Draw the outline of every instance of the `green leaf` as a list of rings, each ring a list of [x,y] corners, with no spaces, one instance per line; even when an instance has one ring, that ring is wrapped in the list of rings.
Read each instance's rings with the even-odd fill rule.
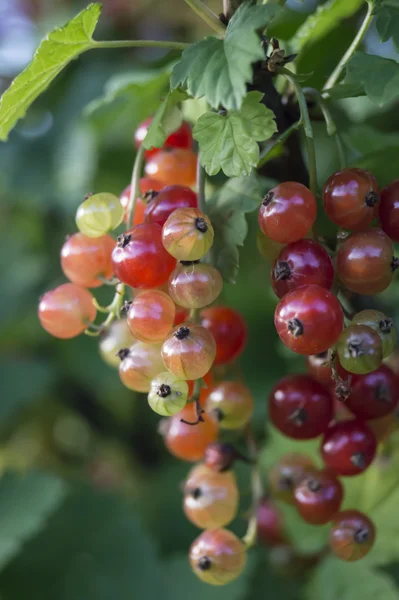
[[[236,177],[250,174],[251,170],[257,165],[259,158],[259,147],[256,141],[263,141],[270,138],[277,129],[273,112],[260,102],[263,96],[259,91],[249,92],[243,103],[240,111],[231,111],[226,115],[222,115],[215,112],[207,112],[199,118],[193,130],[193,137],[198,141],[200,148],[200,161],[209,175],[215,175],[221,170],[229,177]]]
[[[48,474],[31,472],[24,475],[13,473],[6,473],[0,480],[0,526],[1,530],[0,545],[0,570],[20,552],[22,545],[39,531],[51,514],[58,506],[66,494],[67,486],[59,479]]]
[[[323,550],[328,542],[328,537],[330,528],[329,524],[318,526],[310,525],[303,520],[294,507],[280,502],[277,504],[283,516],[284,527],[290,540],[298,551],[305,554],[312,554]]]
[[[187,95],[179,90],[175,90],[167,95],[166,99],[162,102],[154,116],[150,125],[146,136],[143,145],[146,149],[157,148],[162,148],[169,135],[178,129],[182,121],[182,113],[180,109],[177,105],[182,101],[186,99]]]
[[[292,41],[293,51],[297,53],[303,49],[306,45],[315,43],[326,36],[332,30],[339,25],[342,20],[349,17],[356,12],[363,3],[363,0],[329,0],[326,3],[319,5],[316,11],[308,16],[306,20],[297,31]]]
[[[350,563],[343,562],[333,557],[329,557],[313,571],[313,575],[305,590],[305,600],[312,600],[358,600],[399,600],[399,594],[391,577],[379,571],[370,568],[364,559],[358,562]]]
[[[348,85],[357,92],[362,88],[372,102],[381,107],[386,104],[391,102],[398,97],[399,77],[399,65],[396,61],[378,56],[366,54],[362,52],[356,52],[346,67],[346,76],[343,84]],[[335,98],[341,86],[340,84],[330,91]]]
[[[376,16],[375,26],[381,42],[385,42],[392,38],[393,43],[397,52],[399,52],[399,3],[394,0],[380,0],[376,4],[374,12]]]
[[[205,96],[211,107],[216,108],[223,107],[228,110],[240,108],[246,93],[246,84],[252,82],[252,63],[266,58],[257,31],[265,27],[276,13],[279,8],[275,5],[255,5],[247,1],[242,4],[229,22],[224,40],[210,37],[192,45],[183,52],[181,59],[173,69],[171,80],[171,88],[183,87],[194,98]]]
[[[101,12],[101,3],[91,4],[63,27],[52,31],[38,48],[31,63],[13,82],[9,88],[3,95],[0,101],[0,139],[4,141],[18,120],[24,116],[27,110],[37,97],[42,93],[69,62],[87,50],[94,47],[95,43],[92,37]]]

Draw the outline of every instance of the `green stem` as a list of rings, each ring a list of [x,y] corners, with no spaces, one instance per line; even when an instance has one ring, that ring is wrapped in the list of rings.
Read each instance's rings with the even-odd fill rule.
[[[301,125],[301,121],[298,121],[293,124],[290,127],[273,139],[271,141],[266,147],[259,160],[257,167],[259,169],[268,161],[268,157],[270,153],[277,145],[282,144],[288,139],[293,132],[299,129]]]
[[[202,166],[200,160],[200,152],[198,152],[197,163],[196,179],[197,191],[197,200],[198,208],[201,212],[206,213],[205,185],[206,179],[205,170]]]
[[[263,495],[263,485],[258,462],[258,449],[255,441],[251,424],[249,424],[246,429],[246,436],[249,459],[253,464],[251,480],[252,494],[252,503],[251,516],[248,522],[247,530],[242,539],[246,549],[248,549],[256,544],[257,536],[257,514],[259,503]]]
[[[314,196],[316,196],[317,190],[317,178],[316,155],[315,151],[313,127],[310,119],[306,99],[303,90],[292,73],[283,67],[280,71],[287,79],[294,89],[296,94],[300,111],[300,121],[304,131],[308,157],[309,181],[309,186]]]
[[[225,32],[225,28],[216,14],[200,0],[184,0],[191,8],[195,12],[219,35],[224,36]]]
[[[100,307],[96,301],[94,303],[97,309],[101,312],[108,312],[108,315],[106,319],[102,324],[98,326],[93,324],[89,324],[88,329],[86,329],[84,333],[89,336],[96,337],[103,333],[112,322],[116,319],[120,318],[121,311],[123,304],[125,292],[125,285],[121,283],[118,283],[115,290],[115,294],[113,299],[111,303],[108,307]],[[91,326],[92,330],[89,330]]]
[[[137,199],[140,194],[140,176],[142,169],[144,158],[144,153],[145,149],[143,143],[142,143],[136,155],[133,168],[131,182],[130,193],[128,205],[127,210],[127,229],[131,228],[135,210]]]
[[[328,79],[324,87],[323,91],[327,91],[335,85],[340,78],[342,73],[348,62],[352,57],[358,48],[370,26],[374,16],[373,13],[373,3],[369,1],[367,12],[364,20],[356,36],[336,67]]]
[[[144,40],[119,40],[117,41],[94,41],[92,47],[95,48],[105,49],[112,48],[144,48],[151,47],[168,49],[183,50],[189,46],[189,44],[180,42],[170,41]]]

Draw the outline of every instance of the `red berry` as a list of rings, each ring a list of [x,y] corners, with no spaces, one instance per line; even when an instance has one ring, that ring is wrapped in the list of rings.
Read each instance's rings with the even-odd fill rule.
[[[332,360],[331,351],[326,351],[318,354],[307,356],[307,368],[310,375],[315,379],[326,386],[330,387],[334,384],[332,366]],[[338,376],[343,379],[346,380],[350,374],[343,368],[339,362],[338,357],[335,357],[335,369]]]
[[[353,476],[361,473],[370,465],[374,458],[376,451],[376,439],[371,429],[363,422],[356,420],[338,422],[329,428],[325,434],[322,442],[321,449],[322,456],[326,466],[339,475]]]
[[[163,183],[155,179],[145,177],[140,179],[140,189],[142,196],[150,192],[156,192],[160,190],[164,187]],[[136,200],[136,205],[133,217],[133,226],[144,223],[145,218],[145,212],[147,205],[145,201],[140,197]],[[123,191],[120,197],[120,201],[124,209],[124,222],[127,223],[128,212],[127,209],[130,198],[131,187],[129,184]]]
[[[164,438],[165,444],[171,454],[182,460],[193,462],[199,461],[203,459],[207,446],[216,441],[218,434],[218,427],[216,422],[209,415],[203,414],[203,420],[195,425],[191,425],[182,421],[182,419],[191,423],[197,420],[195,405],[191,403],[186,405],[182,411],[163,421],[160,431]]]
[[[127,320],[130,330],[133,336],[140,341],[150,343],[162,343],[173,326],[175,315],[175,305],[171,298],[159,289],[142,291],[134,299],[128,311]]]
[[[223,306],[218,306],[201,310],[201,322],[204,327],[212,333],[216,343],[216,355],[214,365],[229,363],[236,359],[244,350],[247,340],[247,330],[245,322],[239,312],[229,307]]]
[[[355,510],[346,510],[339,513],[334,517],[329,536],[329,545],[333,553],[339,558],[348,562],[354,562],[364,557],[371,549],[375,541],[376,533],[374,523],[362,512]]]
[[[377,419],[385,416],[393,412],[397,405],[399,398],[399,390],[397,384],[395,375],[391,369],[385,365],[381,365],[378,369],[365,375],[355,376],[352,382],[351,389],[351,393],[345,404],[352,412],[355,416],[362,420]]]
[[[334,174],[326,181],[323,191],[323,200],[325,212],[331,221],[344,228],[356,231],[365,230],[376,216],[378,211],[379,195],[380,190],[375,177],[368,172],[357,168],[349,168]]]
[[[197,196],[190,188],[179,185],[171,185],[161,189],[154,197],[149,200],[147,205],[145,208],[145,221],[150,222],[157,223],[163,226],[173,211],[179,208],[197,208]]]
[[[395,242],[399,242],[399,179],[393,182],[382,190],[381,195],[381,199],[379,209],[379,216],[381,224],[381,227],[386,234]]]
[[[241,539],[231,532],[225,529],[218,528],[210,531],[205,531],[195,540],[191,546],[189,556],[191,566],[195,574],[204,582],[214,585],[224,585],[234,580],[240,575],[244,568],[246,561],[246,551],[245,546]]]
[[[295,501],[295,505],[302,518],[308,523],[315,525],[321,525],[330,521],[339,509],[341,505],[343,497],[343,489],[342,485],[335,475],[328,471],[316,471],[303,480],[295,489],[294,493]]]
[[[189,316],[189,312],[187,309],[177,306],[176,307],[176,311],[175,316],[174,325],[179,325],[183,323],[187,320]]]
[[[57,338],[66,339],[75,337],[81,333],[87,328],[89,323],[94,321],[96,317],[96,309],[93,303],[93,297],[89,291],[72,283],[67,283],[57,287],[53,290],[46,292],[40,300],[38,312],[40,321],[43,328],[49,333]]]
[[[281,514],[276,505],[267,498],[263,498],[259,503],[256,514],[257,524],[257,537],[260,542],[264,544],[273,546],[284,543],[286,539],[283,528],[283,519]]]
[[[174,302],[178,305],[191,309],[196,309],[203,308],[213,303],[218,297],[222,291],[223,283],[222,277],[218,270],[210,264],[200,263],[196,261],[183,261],[177,264],[176,268],[171,275],[169,279],[169,293]]]
[[[145,172],[147,176],[156,178],[161,181],[165,185],[173,185],[177,184],[190,187],[195,185],[196,179],[197,157],[195,153],[190,150],[182,149],[174,149],[161,151],[156,153],[147,164],[145,168]]]
[[[187,122],[183,121],[178,129],[167,137],[164,148],[184,148],[188,149],[192,147],[193,140],[190,126]],[[148,118],[141,124],[140,124],[135,133],[134,138],[136,148],[139,148],[147,134],[148,128],[153,118]],[[146,159],[150,158],[159,152],[160,148],[154,148],[145,151],[145,155]]]
[[[258,219],[259,225],[263,233],[275,242],[284,243],[289,243],[299,240],[304,237],[312,227],[316,217],[316,201],[310,190],[300,183],[288,181],[278,185],[267,193],[260,208]]]
[[[162,242],[162,229],[158,224],[144,223],[129,230],[118,238],[118,242],[112,253],[112,260],[115,275],[124,283],[134,288],[151,288],[160,286],[167,281],[176,264],[175,260],[164,248]]]
[[[287,436],[297,439],[309,439],[314,438],[324,433],[333,417],[333,401],[331,395],[323,385],[306,375],[292,375],[281,379],[273,388],[269,397],[269,416],[274,426]]]
[[[81,233],[75,233],[67,239],[61,250],[61,265],[64,273],[69,280],[78,285],[92,288],[101,286],[103,283],[97,276],[101,276],[106,279],[112,278],[113,274],[113,269],[111,257],[115,242],[111,236],[107,235],[94,238],[88,237]]]
[[[342,242],[338,248],[336,263],[337,274],[344,285],[352,291],[361,294],[372,295],[380,293],[386,289],[391,283],[394,271],[398,265],[394,256],[392,240],[380,229],[375,228],[364,232],[355,233]]]
[[[331,258],[326,250],[318,243],[309,239],[303,239],[289,244],[283,248],[274,264],[271,274],[271,280],[274,291],[279,298],[282,298],[285,294],[302,285],[309,284],[316,284],[326,289],[330,289],[332,285],[334,277],[334,270]]]
[[[280,301],[276,308],[275,315],[275,326],[282,342],[296,353],[309,355],[324,352],[334,345],[341,333],[344,322],[343,311],[337,298],[329,291],[317,285],[304,285],[285,295]]]

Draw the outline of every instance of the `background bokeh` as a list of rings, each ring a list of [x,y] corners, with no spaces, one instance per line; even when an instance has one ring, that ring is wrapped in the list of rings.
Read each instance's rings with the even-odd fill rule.
[[[247,575],[225,590],[204,588],[188,571],[186,553],[197,531],[182,515],[180,485],[188,467],[169,457],[157,432],[158,417],[149,410],[145,397],[130,392],[120,385],[118,374],[100,359],[97,340],[83,336],[67,342],[52,339],[40,328],[36,310],[41,293],[63,282],[58,255],[65,236],[75,230],[74,213],[87,191],[106,191],[119,194],[129,181],[134,157],[132,138],[134,128],[156,108],[157,99],[137,104],[133,94],[108,105],[95,106],[109,79],[161,69],[176,57],[157,50],[102,50],[87,53],[70,65],[36,103],[0,150],[0,470],[9,471],[0,481],[0,596],[7,600],[65,598],[78,600],[173,597],[201,597],[257,600],[267,594],[287,600],[299,598],[298,584],[274,574],[263,551],[253,551]],[[249,326],[249,344],[235,372],[247,382],[256,398],[255,431],[261,441],[265,433],[267,392],[279,376],[305,366],[277,342],[272,316],[276,302],[269,285],[269,266],[256,249],[256,216],[249,215],[249,236],[241,254],[241,268],[237,286],[226,285],[222,300],[241,311]],[[381,110],[364,98],[341,101],[334,110],[352,163],[372,169],[382,185],[399,176],[399,113],[395,104]],[[0,92],[23,69],[44,33],[72,17],[87,4],[82,0],[0,0]],[[208,32],[182,0],[105,0],[97,39],[157,39],[197,40]],[[356,13],[302,53],[298,71],[309,74],[309,85],[321,85],[353,37],[362,14]],[[321,182],[338,167],[334,144],[327,138],[323,121],[316,122],[318,175]],[[275,29],[279,39],[286,40],[318,5],[316,1],[295,2],[289,2],[290,18]],[[250,501],[248,471],[239,467],[242,490],[242,509],[234,529],[242,534]],[[395,53],[389,42],[381,45],[372,29],[365,42],[369,51],[391,57]],[[398,289],[395,285],[383,298],[397,312]],[[99,291],[98,300],[106,303],[113,291]],[[59,503],[61,507],[46,521],[46,515]],[[218,1],[208,2],[220,12]],[[21,551],[20,547],[25,537],[30,539]],[[266,174],[273,178],[273,163]]]

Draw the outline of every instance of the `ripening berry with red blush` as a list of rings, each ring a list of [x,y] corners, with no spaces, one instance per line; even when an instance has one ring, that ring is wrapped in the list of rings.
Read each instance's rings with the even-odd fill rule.
[[[163,148],[176,148],[191,149],[193,142],[192,134],[190,125],[185,121],[182,122],[178,129],[169,135],[166,140]],[[134,135],[134,140],[136,148],[140,147],[147,134],[148,128],[153,118],[148,118],[142,123],[137,128]],[[153,148],[145,151],[145,158],[148,160],[162,150],[158,148]]]
[[[83,287],[95,288],[103,285],[103,281],[99,277],[106,279],[111,279],[113,275],[113,267],[111,258],[115,243],[114,239],[108,235],[91,238],[79,232],[68,237],[61,250],[61,266],[66,277],[72,282]]]
[[[75,337],[82,333],[96,317],[96,309],[93,303],[93,297],[89,291],[73,283],[67,283],[61,285],[54,289],[45,293],[40,300],[38,311],[40,322],[43,328],[50,334],[55,337],[63,339],[67,339]]]
[[[164,187],[149,199],[145,208],[145,222],[159,223],[162,227],[174,210],[184,208],[197,208],[197,195],[190,188],[179,185],[172,185]]]
[[[313,525],[321,525],[329,522],[338,511],[341,505],[343,498],[343,487],[336,475],[329,471],[316,471],[307,477],[295,488],[294,495],[296,509],[305,521]]]
[[[394,181],[384,188],[381,193],[381,199],[379,207],[379,217],[382,230],[395,242],[399,242],[399,179]]]
[[[247,328],[244,320],[241,314],[233,308],[225,306],[215,306],[201,311],[201,323],[212,335],[216,343],[216,355],[214,363],[216,365],[225,364],[229,363],[238,358],[245,348],[247,341]]]
[[[369,553],[374,544],[376,536],[376,529],[374,524],[368,516],[361,512],[356,510],[346,510],[336,514],[333,520],[329,536],[329,546],[333,553],[339,558],[347,562],[353,562],[359,560]]]
[[[326,467],[330,469],[338,475],[349,476],[357,475],[366,470],[375,457],[377,444],[375,436],[371,429],[366,424],[359,420],[352,420],[348,421],[343,421],[330,426],[326,432],[321,445],[321,453]]]
[[[215,529],[210,531],[205,531],[195,540],[191,546],[189,556],[191,566],[195,574],[203,581],[212,585],[224,585],[236,579],[242,572],[246,563],[246,549],[242,540],[233,533],[225,529]]]
[[[257,537],[258,541],[264,544],[272,546],[285,543],[286,541],[286,537],[284,532],[283,517],[275,503],[268,498],[262,498],[258,505],[256,514],[257,528]]]
[[[143,197],[141,197],[137,198],[132,223],[133,226],[143,223],[145,219],[145,212],[147,205],[143,198],[146,194],[149,194],[151,198],[152,193],[160,191],[164,186],[164,184],[153,178],[144,177],[140,179],[140,190]],[[131,185],[128,185],[123,191],[120,197],[120,201],[124,210],[124,222],[127,223],[128,215],[128,206],[130,199]]]
[[[188,149],[175,148],[161,151],[156,153],[147,163],[145,169],[146,176],[159,180],[166,186],[178,184],[184,186],[190,187],[195,185],[196,179],[197,157],[195,153]]]

